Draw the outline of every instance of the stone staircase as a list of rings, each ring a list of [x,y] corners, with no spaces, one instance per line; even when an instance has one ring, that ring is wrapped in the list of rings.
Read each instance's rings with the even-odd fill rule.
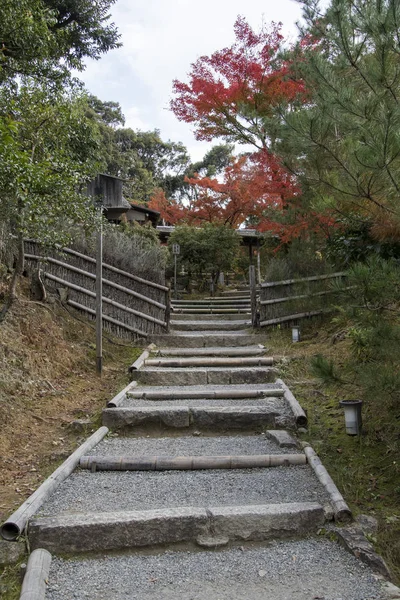
[[[293,434],[300,413],[302,425],[307,419],[284,384],[277,379],[278,371],[260,336],[249,330],[247,298],[228,297],[174,303],[170,335],[154,336],[153,344],[132,367],[132,383],[104,408],[102,422],[113,432],[80,458],[80,468],[75,470],[45,502],[29,525],[28,536],[31,549],[46,549],[54,555],[45,598],[56,600],[79,598],[118,600],[125,598],[155,599],[238,600],[310,600],[314,598],[357,600],[387,598],[371,571],[326,537],[317,535],[339,512],[323,476],[319,477]]]

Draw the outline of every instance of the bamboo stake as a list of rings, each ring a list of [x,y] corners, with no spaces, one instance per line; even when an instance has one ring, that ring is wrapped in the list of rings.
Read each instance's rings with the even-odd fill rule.
[[[108,428],[104,426],[100,428],[91,436],[56,469],[51,476],[44,481],[39,487],[7,520],[2,526],[0,531],[3,538],[10,541],[17,539],[24,530],[29,518],[33,516],[44,502],[55,490],[73,471],[79,463],[80,458],[84,455],[100,442],[108,432]]]
[[[121,304],[108,298],[103,296],[102,301],[107,304],[109,304],[124,311],[135,315],[146,320],[160,325],[166,328],[167,323],[156,318]],[[74,290],[87,295],[92,298],[96,298],[96,293],[58,277],[53,275],[49,273],[44,273],[45,277],[51,280],[66,286]]]
[[[148,350],[144,350],[142,353],[134,363],[129,367],[128,372],[133,372],[131,371],[139,370],[143,365],[146,359],[148,358],[150,354]]]
[[[128,391],[137,386],[137,383],[138,382],[134,381],[129,384],[115,396],[109,401],[107,403],[107,408],[115,408],[119,406],[123,403],[126,398],[126,395]]]
[[[304,446],[304,451],[309,463],[313,469],[318,479],[324,487],[329,495],[334,511],[334,516],[336,521],[343,522],[352,520],[352,514],[342,495],[336,486],[320,459],[311,446]]]
[[[164,291],[169,290],[166,286],[157,283],[140,277],[119,269],[111,265],[104,263],[103,266],[108,269],[112,271],[125,276],[133,280]],[[68,248],[61,248],[62,252],[72,255],[76,256],[93,264],[95,264],[95,259],[79,252]],[[32,239],[26,239],[25,242],[37,244],[37,241]],[[32,258],[45,259],[45,257],[36,256]]]
[[[163,358],[146,360],[146,366],[159,367],[180,367],[191,366],[195,367],[200,366],[272,366],[275,360],[271,357],[243,357],[239,358],[231,357],[188,357],[186,358]]]
[[[151,471],[174,470],[198,470],[221,469],[265,468],[294,465],[305,465],[307,461],[306,454],[259,455],[205,456],[172,457],[168,456],[156,456],[144,457],[140,456],[124,457],[85,456],[80,459],[80,468],[87,469],[93,472],[97,470],[112,471],[120,471],[139,470]]]
[[[26,258],[32,260],[43,260],[89,278],[94,281],[97,277],[91,273],[58,260],[51,257],[42,257],[29,254],[25,254]],[[113,282],[103,277],[103,283],[139,299],[144,301],[161,309],[166,310],[166,305],[156,301],[130,289]],[[80,288],[80,291],[87,289],[85,288]],[[50,274],[46,273],[44,274],[47,276]],[[53,279],[56,276],[52,275]]]
[[[327,308],[318,310],[300,313],[280,317],[273,319],[265,320],[260,323],[260,327],[271,325],[273,325],[303,318],[307,318],[319,315],[325,313],[332,312],[333,309]]]
[[[122,328],[137,334],[143,337],[147,337],[148,333],[128,325],[113,318],[103,314],[103,321],[107,321],[116,325]],[[88,313],[95,316],[95,310],[91,309],[72,300],[68,300],[67,303],[73,307]]]
[[[277,379],[275,383],[281,385],[284,392],[284,397],[288,402],[293,413],[295,417],[297,427],[307,427],[308,421],[307,416],[303,409],[295,397],[284,382],[280,379]]]
[[[20,596],[20,600],[45,600],[47,581],[49,574],[52,557],[50,553],[46,549],[38,548],[31,553],[28,561],[26,573],[23,582]]]
[[[159,400],[190,399],[219,399],[252,398],[275,397],[282,397],[284,394],[283,388],[267,388],[263,390],[231,390],[228,388],[216,391],[202,390],[189,391],[181,390],[177,390],[173,392],[167,391],[139,391],[127,392],[127,397],[136,399]]]
[[[313,281],[324,280],[331,278],[346,276],[348,274],[345,272],[335,272],[337,273],[313,276],[302,278],[285,280],[274,282],[261,283],[260,288],[269,288],[273,287],[290,285],[298,283],[307,282]]]

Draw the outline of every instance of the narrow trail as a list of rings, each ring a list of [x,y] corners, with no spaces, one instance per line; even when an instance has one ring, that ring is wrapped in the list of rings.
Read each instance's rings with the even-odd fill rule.
[[[45,588],[46,600],[92,599],[120,600],[124,599],[269,600],[368,600],[389,598],[374,572],[325,534],[333,520],[349,516],[343,501],[332,496],[332,491],[312,466],[311,450],[306,454],[295,436],[296,426],[306,424],[306,417],[282,381],[269,350],[258,342],[261,337],[250,332],[249,295],[244,291],[223,298],[174,303],[171,334],[154,337],[154,344],[132,371],[132,383],[103,412],[103,424],[113,431],[80,459],[80,464],[39,509],[29,525],[28,536],[31,549],[47,549],[53,556]]]

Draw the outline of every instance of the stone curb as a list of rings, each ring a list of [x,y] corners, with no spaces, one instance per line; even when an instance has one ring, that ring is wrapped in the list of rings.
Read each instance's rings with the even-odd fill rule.
[[[324,522],[324,512],[321,504],[309,503],[270,504],[266,505],[200,508],[194,507],[187,507],[141,511],[67,515],[55,517],[44,517],[35,519],[30,523],[28,536],[32,548],[42,547],[56,553],[99,552],[194,540],[200,536],[209,535],[228,536],[230,540],[241,540],[256,541],[292,537],[316,531]]]
[[[272,382],[275,378],[278,371],[272,367],[255,367],[243,368],[237,367],[225,368],[221,367],[201,368],[148,368],[146,367],[141,370],[137,371],[134,376],[137,381],[145,385],[163,385],[167,386],[221,384],[248,384]]]
[[[103,410],[103,424],[112,429],[122,429],[130,427],[155,425],[156,426],[176,428],[187,428],[191,426],[206,428],[221,428],[226,429],[255,427],[259,429],[266,426],[275,426],[275,419],[280,415],[269,408],[255,407],[193,407],[180,406],[165,408],[112,408]]]
[[[337,535],[339,543],[347,550],[366,564],[375,572],[380,574],[386,579],[391,580],[391,575],[389,569],[382,557],[376,552],[372,544],[365,536],[361,528],[355,525],[344,527],[331,527],[329,531],[333,531]]]

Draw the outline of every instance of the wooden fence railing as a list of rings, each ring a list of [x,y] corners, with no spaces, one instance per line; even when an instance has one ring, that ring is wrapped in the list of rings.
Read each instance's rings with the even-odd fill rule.
[[[272,325],[299,320],[300,319],[318,315],[332,310],[338,293],[332,285],[334,281],[341,283],[346,276],[346,272],[337,272],[330,274],[314,276],[298,279],[293,279],[274,282],[261,283],[260,288],[259,310],[260,314],[260,326]]]
[[[105,329],[121,337],[147,336],[168,331],[170,314],[170,291],[167,286],[150,281],[104,263],[103,268],[103,324]],[[96,260],[77,251],[67,248],[60,250],[43,249],[38,243],[32,240],[25,240],[25,254],[27,261],[39,268],[51,288],[67,288],[67,303],[73,307],[82,311],[90,318],[95,318],[96,306],[95,302],[96,268]]]

